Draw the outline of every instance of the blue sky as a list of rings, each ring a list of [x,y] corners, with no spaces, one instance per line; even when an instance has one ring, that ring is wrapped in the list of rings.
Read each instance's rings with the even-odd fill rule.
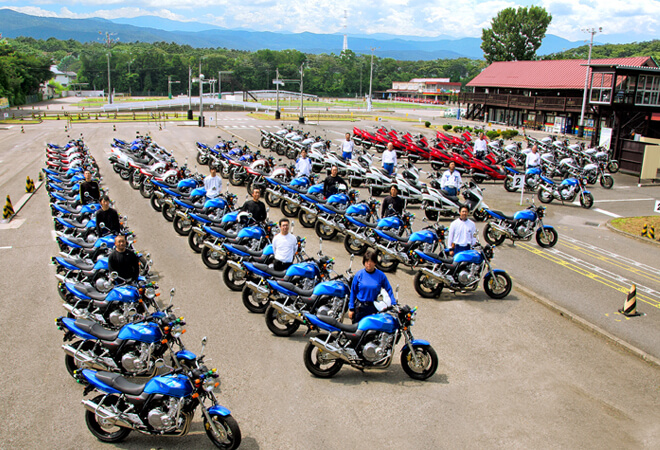
[[[69,0],[65,2],[49,0],[0,0],[0,8],[7,7],[27,14],[67,18],[82,18],[97,17],[112,19],[154,15],[173,20],[201,22],[227,28],[245,28],[260,31],[334,33],[343,33],[344,11],[349,15],[346,21],[348,34],[366,34],[383,33],[397,35],[431,37],[480,37],[482,28],[488,27],[492,18],[502,9],[509,7],[527,6],[535,3],[524,1],[519,3],[503,0],[465,0],[458,2],[423,0],[382,0],[378,1],[350,0],[244,0],[240,1],[214,0],[212,6],[199,6],[210,3],[197,0]],[[586,40],[589,35],[580,29],[603,27],[603,32],[595,37],[597,43],[615,43],[645,41],[660,38],[660,0],[638,0],[633,3],[620,0],[544,0],[539,3],[554,16],[547,32],[573,41]]]

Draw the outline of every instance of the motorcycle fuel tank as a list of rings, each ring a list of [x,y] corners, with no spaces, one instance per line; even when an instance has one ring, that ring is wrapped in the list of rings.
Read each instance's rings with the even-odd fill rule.
[[[480,253],[474,250],[468,250],[457,253],[454,257],[454,263],[461,263],[463,262],[476,264],[481,263],[482,257]]]
[[[144,392],[150,394],[160,394],[175,397],[185,397],[193,393],[193,388],[188,378],[183,375],[170,375],[168,376],[161,376],[153,378],[146,384]]]
[[[137,287],[131,286],[119,286],[112,289],[106,296],[105,300],[109,302],[113,301],[124,302],[136,302],[139,298],[139,292]]]
[[[122,327],[118,335],[118,339],[125,340],[130,340],[148,343],[153,343],[158,341],[162,338],[162,334],[157,324],[153,323],[138,323],[134,324],[129,324]]]
[[[533,211],[529,210],[521,210],[523,211],[519,211],[514,214],[514,219],[518,220],[522,220],[535,221],[536,219],[536,215]]]
[[[313,291],[313,295],[319,296],[326,295],[336,297],[344,297],[350,294],[347,286],[343,283],[335,280],[335,281],[322,282],[314,287]]]
[[[388,333],[392,333],[397,329],[397,325],[394,319],[391,315],[387,314],[375,314],[362,318],[358,325],[358,330],[365,331],[369,330],[380,331]]]
[[[289,277],[298,276],[313,279],[319,274],[319,270],[316,264],[312,263],[301,263],[290,266],[286,271],[286,276]]]

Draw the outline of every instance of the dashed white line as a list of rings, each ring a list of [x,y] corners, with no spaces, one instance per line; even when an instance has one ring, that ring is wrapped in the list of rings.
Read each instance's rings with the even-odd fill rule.
[[[595,200],[594,203],[609,203],[620,202],[641,201],[652,201],[656,199],[652,198],[639,198],[637,199],[621,199],[601,200]]]

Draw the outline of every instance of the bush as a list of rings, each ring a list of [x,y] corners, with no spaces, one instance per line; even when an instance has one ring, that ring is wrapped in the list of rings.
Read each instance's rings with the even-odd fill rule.
[[[486,132],[486,135],[489,140],[493,140],[498,138],[500,135],[501,134],[497,131],[495,130],[491,130]]]
[[[465,131],[472,133],[473,132],[473,128],[469,127],[465,127]]]
[[[444,132],[445,130],[446,132],[452,129],[452,125],[448,124],[447,124],[443,125]]]
[[[431,122],[427,121],[425,123],[425,127],[428,128],[431,126]]]
[[[506,130],[501,133],[502,138],[506,140],[511,139],[519,134],[517,130],[509,129],[510,130]]]
[[[463,131],[463,127],[459,126],[455,126],[457,127],[454,127],[454,133],[462,133]]]

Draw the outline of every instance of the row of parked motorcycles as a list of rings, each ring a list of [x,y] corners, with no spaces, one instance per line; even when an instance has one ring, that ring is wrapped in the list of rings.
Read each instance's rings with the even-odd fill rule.
[[[172,189],[161,190],[167,195],[161,202],[163,212],[172,203],[178,207],[186,205],[185,210],[177,209],[174,217],[182,217],[185,226],[174,227],[178,234],[187,235],[192,249],[200,252],[207,268],[223,270],[223,279],[228,289],[241,293],[243,304],[250,312],[264,314],[267,328],[276,336],[290,336],[304,324],[308,330],[325,331],[328,335],[311,339],[304,352],[305,365],[312,374],[319,377],[329,377],[335,375],[343,364],[362,369],[386,367],[393,361],[394,344],[403,336],[407,344],[402,348],[401,365],[409,376],[422,380],[432,376],[438,365],[437,355],[428,342],[415,340],[410,331],[417,310],[399,305],[383,305],[383,312],[351,328],[351,342],[345,342],[347,331],[342,323],[347,311],[352,279],[351,268],[344,274],[334,273],[334,259],[323,254],[322,250],[313,258],[305,253],[306,238],[299,238],[293,264],[284,270],[275,270],[272,239],[279,231],[278,225],[272,222],[258,223],[246,212],[238,209],[236,203],[228,202],[227,207],[211,211],[207,203],[216,199],[207,199],[198,177],[191,176],[188,180],[195,180],[195,186],[178,185],[172,197]],[[305,195],[316,196],[313,204],[319,207],[317,214],[323,214],[323,208],[337,212],[353,208],[356,216],[366,216],[373,210],[374,204],[350,202],[350,195],[343,193],[324,199],[321,192],[316,194],[305,191]],[[285,184],[282,177],[264,177],[266,182],[281,189],[312,185],[310,179],[296,178]],[[227,198],[234,194],[227,193],[222,196]]]
[[[58,292],[63,300],[67,314],[56,319],[56,325],[63,333],[65,366],[70,375],[85,387],[83,394],[98,393],[94,398],[84,398],[85,420],[89,430],[100,441],[114,443],[123,441],[132,431],[155,436],[185,436],[190,430],[195,411],[200,408],[206,434],[218,448],[236,449],[241,443],[240,428],[228,409],[219,404],[215,394],[220,384],[218,370],[208,368],[204,361],[205,337],[200,356],[185,348],[181,339],[186,324],[183,318],[175,316],[172,302],[175,292],[171,289],[169,305],[163,308],[157,300],[158,285],[151,278],[151,257],[140,254],[140,277],[136,280],[123,280],[114,272],[109,272],[108,257],[115,245],[115,234],[109,232],[102,223],[96,223],[96,213],[100,208],[99,200],[86,197],[81,200],[79,183],[83,180],[82,171],[90,169],[96,182],[101,180],[96,162],[81,139],[63,145],[47,144],[46,187],[50,199],[60,254],[51,259],[57,270]],[[133,251],[134,234],[127,228],[126,217],[121,217],[122,234],[128,235],[128,250]],[[153,149],[147,140],[137,139],[135,145],[146,151]]]

